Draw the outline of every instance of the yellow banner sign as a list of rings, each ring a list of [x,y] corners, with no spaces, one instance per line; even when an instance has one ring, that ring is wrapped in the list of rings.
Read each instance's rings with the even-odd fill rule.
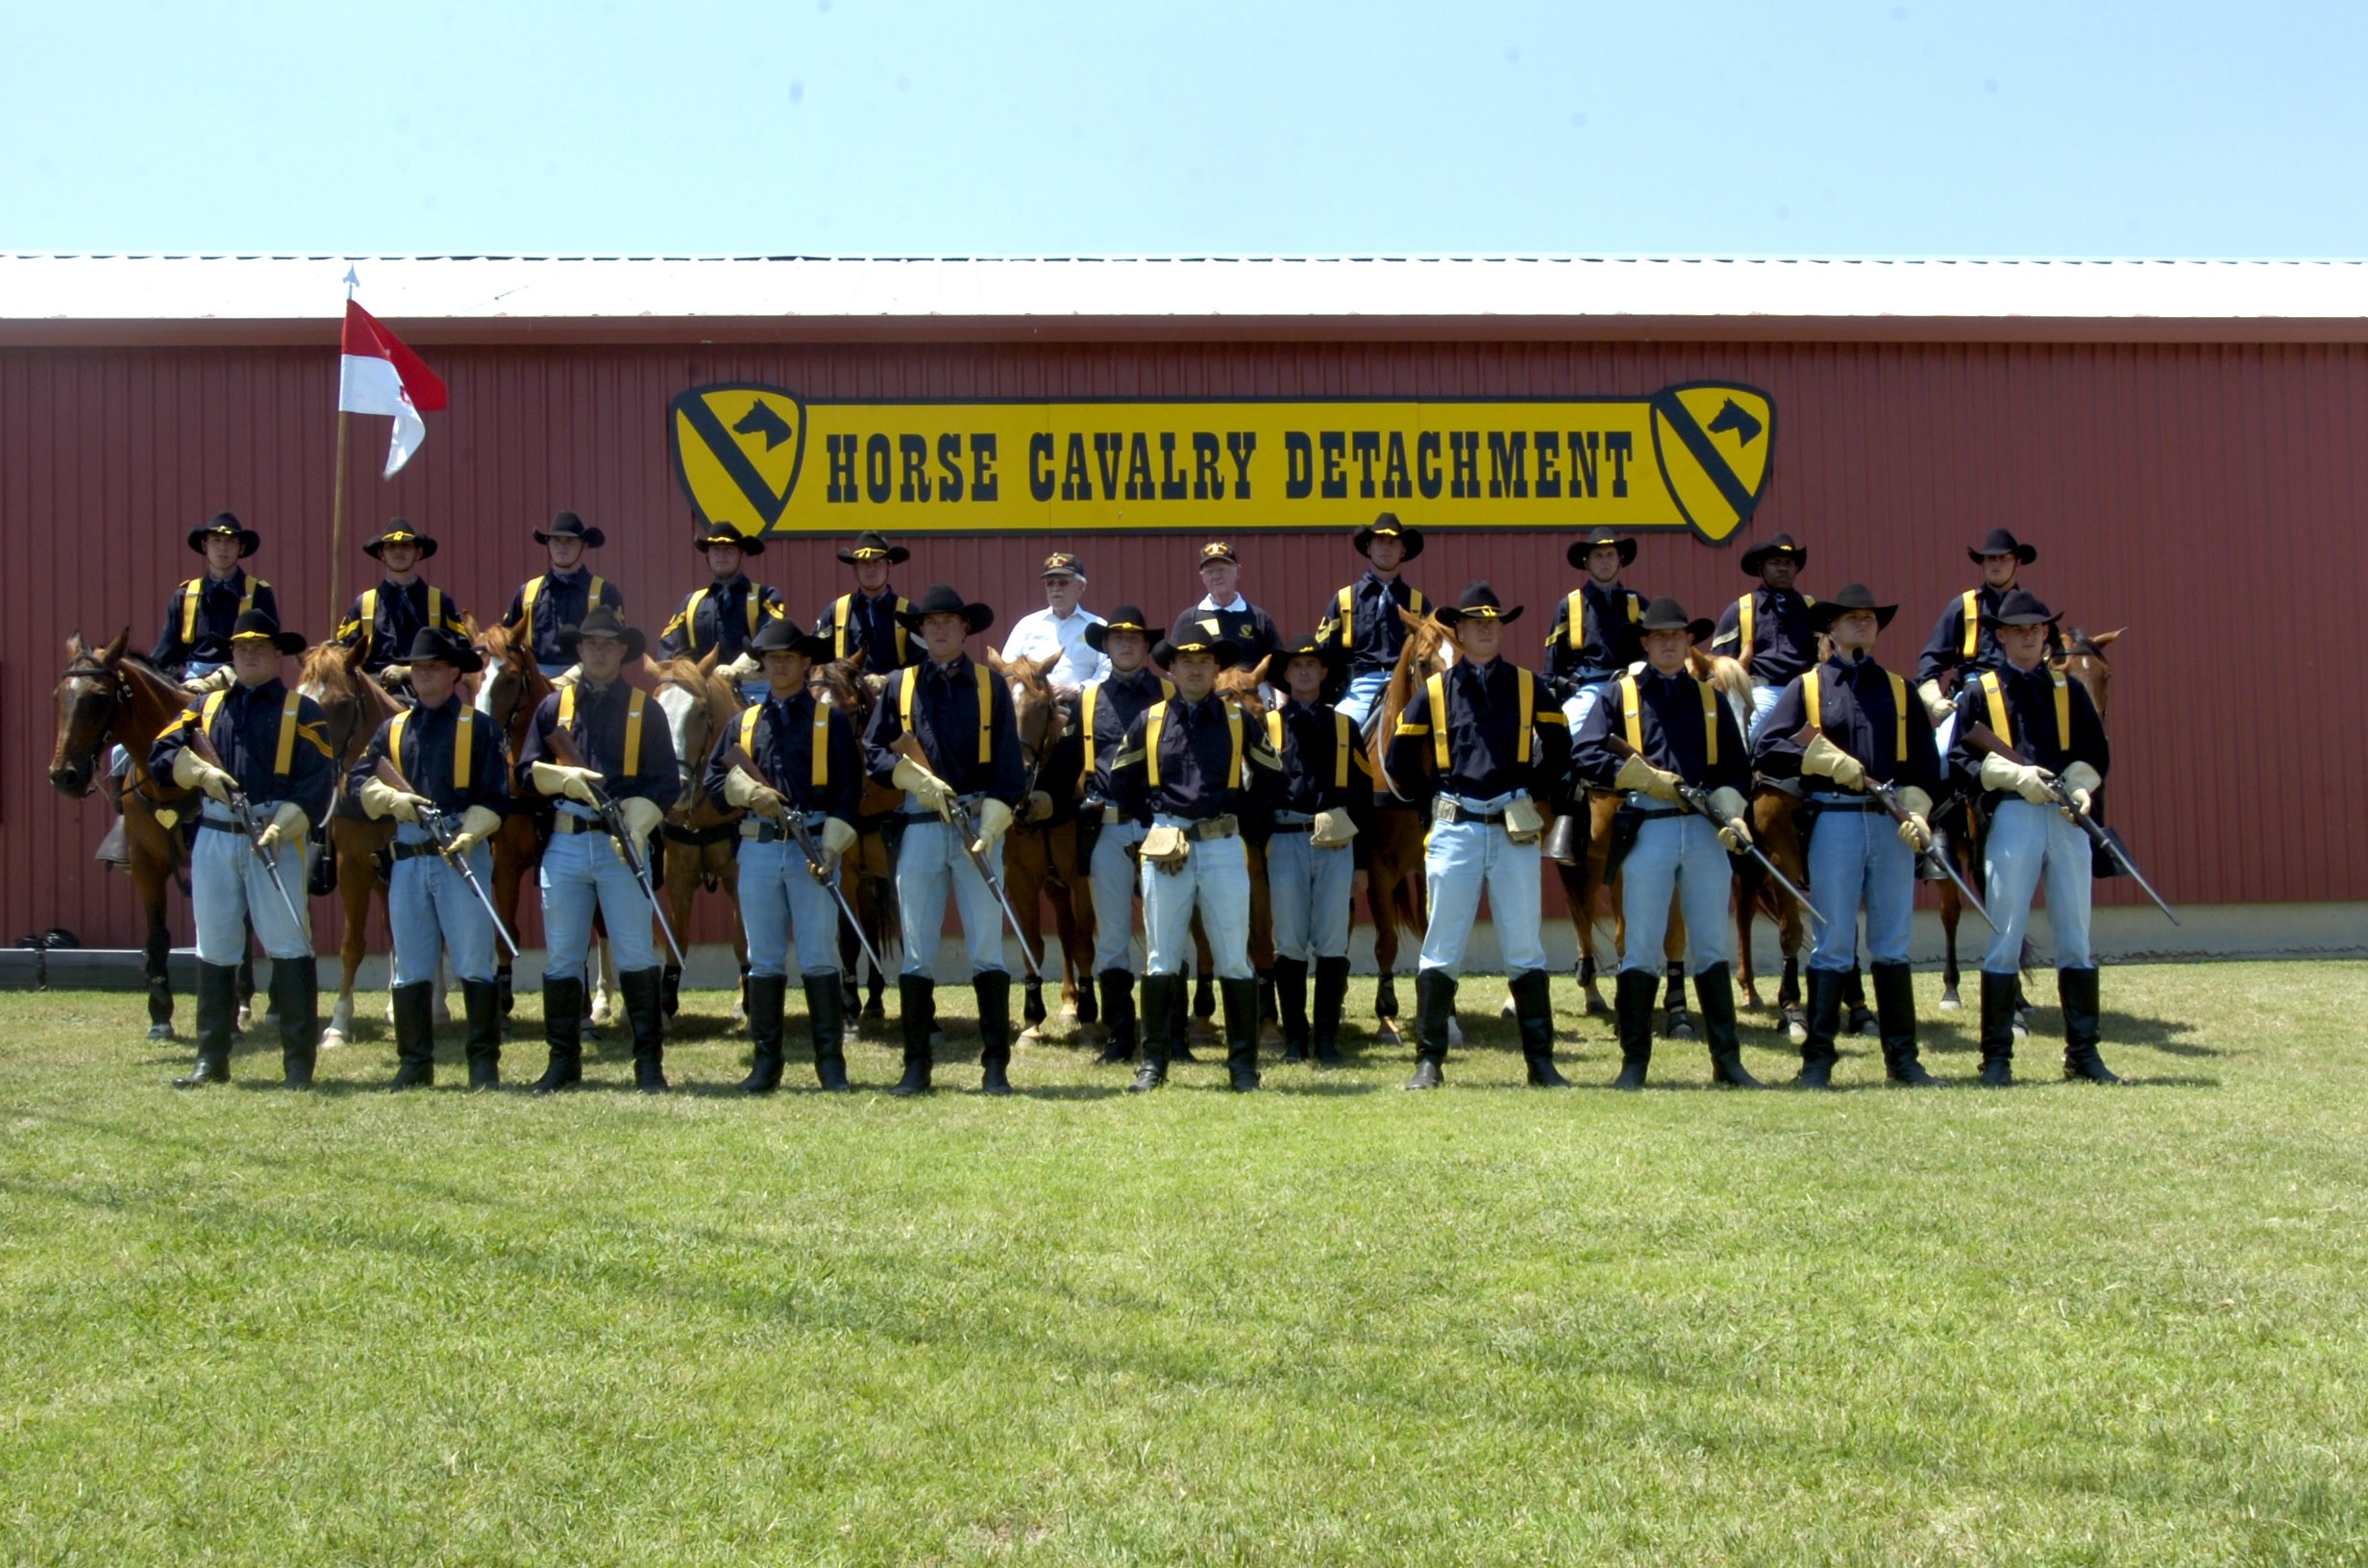
[[[1634,399],[808,403],[787,390],[746,382],[700,387],[674,398],[668,417],[677,474],[702,523],[758,535],[840,534],[868,527],[900,534],[1162,529],[1217,532],[1353,527],[1385,510],[1428,528],[1689,529],[1716,543],[1749,519],[1769,477],[1774,410],[1763,391],[1706,381]]]

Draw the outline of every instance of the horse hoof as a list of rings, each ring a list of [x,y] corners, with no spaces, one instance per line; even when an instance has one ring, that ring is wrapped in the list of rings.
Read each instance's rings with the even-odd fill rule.
[[[1075,1024],[1078,1019],[1078,1009],[1073,1001],[1064,1001],[1059,1010],[1059,1020],[1065,1024]]]
[[[333,1026],[324,1031],[317,1044],[318,1049],[326,1050],[342,1048],[349,1043],[348,1036],[342,1031]]]
[[[1497,1014],[1499,1019],[1509,1020],[1517,1017],[1516,1004],[1509,993],[1500,1005]]]
[[[1612,1011],[1597,990],[1591,987],[1584,989],[1582,1015],[1596,1017],[1609,1015]]]
[[[1285,1042],[1285,1038],[1278,1024],[1270,1020],[1261,1020],[1259,1035],[1259,1042],[1262,1048],[1280,1048]]]
[[[1937,1005],[1941,1011],[1960,1011],[1962,1005],[1958,990],[1954,988],[1945,988],[1942,992]]]
[[[1404,1044],[1404,1041],[1396,1020],[1385,1017],[1377,1021],[1374,1038],[1377,1044],[1395,1046]]]
[[[1030,1025],[1023,1030],[1016,1039],[1018,1043],[1031,1045],[1041,1043],[1044,1038],[1040,1026]]]
[[[160,1022],[151,1024],[147,1037],[150,1041],[169,1041],[175,1038],[170,1022]]]
[[[234,1022],[234,1031],[242,1035],[254,1026],[254,1017],[251,1005],[242,1003],[238,1008]]]

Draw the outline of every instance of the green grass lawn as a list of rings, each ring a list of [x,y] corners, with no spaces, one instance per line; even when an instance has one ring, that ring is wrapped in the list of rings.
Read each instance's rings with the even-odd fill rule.
[[[547,1100],[464,1093],[453,1035],[437,1090],[391,1097],[383,1037],[323,1057],[323,1093],[277,1093],[277,1048],[241,1049],[229,1090],[171,1093],[186,1051],[147,1044],[138,995],[0,996],[0,1559],[36,1563],[1407,1562],[2358,1562],[2368,1558],[2368,1154],[2357,1017],[2368,964],[2118,968],[2106,974],[2106,1057],[2130,1088],[2060,1084],[2048,1007],[2013,1091],[1885,1090],[1871,1041],[1855,1042],[1836,1095],[1709,1093],[1701,1044],[1663,1042],[1652,1092],[1525,1091],[1510,1025],[1472,1017],[1442,1094],[1402,1094],[1410,1049],[1367,1050],[1343,1073],[1269,1066],[1267,1093],[1230,1096],[1210,1055],[1147,1100],[1062,1043],[1022,1047],[1008,1102],[976,1096],[972,1031],[957,1022],[934,1098],[896,1102],[889,1041],[851,1053],[860,1095],[818,1097],[801,1050],[784,1094],[752,1103],[728,1091],[745,1066],[714,993],[693,993],[668,1066],[683,1093],[636,1097],[618,1035],[590,1054],[594,1090]],[[1920,976],[1929,1066],[1959,1081],[1974,1072],[1968,1015],[1933,1015],[1937,977]],[[1565,1070],[1597,1086],[1616,1068],[1606,1021],[1563,1015]],[[1764,1078],[1790,1072],[1780,1035],[1747,1028],[1746,1062]],[[530,1037],[506,1054],[514,1082],[543,1066]],[[1497,982],[1466,987],[1492,1015]]]

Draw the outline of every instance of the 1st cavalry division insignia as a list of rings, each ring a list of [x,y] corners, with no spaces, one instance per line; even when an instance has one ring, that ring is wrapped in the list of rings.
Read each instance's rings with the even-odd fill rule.
[[[728,526],[749,535],[762,535],[778,525],[798,481],[807,432],[802,401],[780,389],[747,382],[704,386],[677,396],[670,404],[669,425],[676,469],[701,521],[707,526]]]

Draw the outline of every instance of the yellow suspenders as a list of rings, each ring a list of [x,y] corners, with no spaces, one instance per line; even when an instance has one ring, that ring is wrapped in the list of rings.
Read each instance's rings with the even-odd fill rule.
[[[524,584],[521,591],[521,604],[522,620],[531,634],[534,607],[546,576],[538,576]],[[600,606],[604,589],[604,579],[596,575],[591,577],[588,585],[586,610]]]
[[[291,768],[294,742],[299,731],[299,714],[303,694],[291,691],[286,695],[277,734],[273,771],[278,775],[286,777]],[[210,744],[210,727],[230,692],[226,689],[214,691],[206,698],[200,718],[201,732],[207,734]],[[185,714],[169,727],[176,728],[187,721]],[[326,756],[328,750],[324,745],[321,748]]]
[[[1906,687],[1904,678],[1895,673],[1886,672],[1889,681],[1895,708],[1896,725],[1894,762],[1903,761],[1908,754],[1908,729],[1906,716]],[[1822,729],[1821,698],[1818,671],[1813,670],[1803,675],[1803,687],[1806,715],[1810,725]]]
[[[473,710],[463,707],[456,726],[454,748],[454,788],[464,792],[469,788],[475,725]],[[401,747],[406,725],[413,710],[407,710],[391,720],[387,751],[399,770],[408,778],[412,771],[404,761]]]
[[[1756,590],[1743,596],[1738,600],[1739,612],[1739,645],[1737,656],[1748,669],[1754,651],[1755,632]]]
[[[2002,685],[1996,671],[1985,671],[1981,676],[1990,720],[1990,727],[2000,740],[2010,746],[2017,745],[2012,733]],[[2069,750],[2070,712],[2069,690],[2065,675],[2051,668],[2059,750]]]
[[[1435,767],[1443,777],[1451,765],[1448,737],[1448,719],[1443,673],[1435,673],[1426,679],[1425,690],[1428,695]],[[1516,762],[1526,766],[1532,759],[1532,733],[1536,720],[1534,679],[1531,672],[1524,667],[1515,666],[1518,689],[1518,724]]]
[[[1337,642],[1344,651],[1352,646],[1354,634],[1354,622],[1355,583],[1340,588],[1336,601],[1336,620],[1339,628]],[[1419,590],[1409,588],[1408,613],[1419,616],[1425,613],[1427,606],[1425,600]]]
[[[977,701],[979,716],[977,761],[981,764],[991,763],[993,734],[992,710],[993,674],[986,665],[974,666],[977,684]],[[912,668],[902,672],[900,679],[899,715],[901,727],[908,733],[916,733],[913,726],[913,708],[917,673]]]
[[[622,774],[635,777],[639,772],[639,758],[647,695],[638,688],[629,688]],[[557,718],[559,724],[573,726],[577,687],[572,683],[561,688]]]
[[[1147,714],[1146,736],[1147,782],[1154,789],[1160,785],[1159,747],[1168,703],[1163,700],[1151,707]],[[1239,789],[1242,784],[1245,748],[1245,732],[1241,709],[1230,703],[1225,703],[1230,738],[1230,755],[1227,778],[1227,789]]]
[[[1631,747],[1641,756],[1644,750],[1640,721],[1640,704],[1639,683],[1633,674],[1622,676],[1619,682],[1626,740]],[[1702,700],[1705,741],[1705,761],[1707,766],[1716,766],[1718,759],[1717,720],[1717,698],[1713,683],[1696,680]]]
[[[1584,588],[1571,592],[1566,600],[1566,645],[1574,651],[1584,645]],[[1636,595],[1624,595],[1628,620],[1632,625],[1640,621],[1640,600]],[[1744,621],[1747,641],[1749,621]],[[1746,618],[1750,613],[1747,607],[1743,612]]]
[[[810,739],[811,753],[809,773],[811,785],[819,789],[828,783],[828,720],[832,710],[826,698],[816,700]],[[755,727],[763,710],[762,704],[747,708],[741,716],[739,740],[740,747],[753,759]]]
[[[1097,744],[1095,734],[1095,718],[1098,705],[1098,692],[1104,682],[1098,680],[1087,684],[1083,692],[1081,720],[1084,732],[1084,768],[1089,775],[1095,771],[1097,764]],[[1175,690],[1173,682],[1162,676],[1160,682],[1163,698],[1172,698]]]
[[[363,590],[359,599],[357,624],[364,657],[368,657],[375,651],[376,613],[378,596],[376,587]],[[425,625],[440,629],[445,627],[444,600],[441,591],[431,585],[427,587]]]
[[[201,605],[204,586],[208,580],[205,576],[191,579],[183,585],[183,604],[180,641],[185,646],[194,642],[197,629],[197,619]],[[269,585],[251,574],[247,577],[247,586],[238,605],[239,614],[252,609],[258,590]]]
[[[1962,632],[1961,656],[1969,660],[1976,656],[1979,649],[1980,627],[1980,612],[1979,590],[1965,592],[1961,600],[1963,627]]]
[[[1352,727],[1346,716],[1336,711],[1335,762],[1335,788],[1344,788],[1347,785],[1354,747]],[[1270,746],[1279,759],[1283,756],[1285,745],[1283,716],[1279,708],[1267,714]]]
[[[854,595],[841,596],[834,603],[831,614],[833,625],[834,658],[843,659],[848,656],[849,619]],[[901,621],[894,622],[894,633],[898,658],[900,665],[906,654],[909,634]],[[900,596],[894,600],[898,611],[910,611],[910,602]]]

